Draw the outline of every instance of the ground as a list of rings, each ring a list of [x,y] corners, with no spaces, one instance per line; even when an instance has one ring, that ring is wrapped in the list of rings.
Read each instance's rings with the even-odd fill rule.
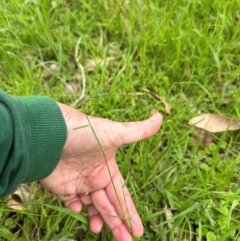
[[[240,101],[240,69],[239,65],[240,47],[240,0],[195,0],[191,1],[185,0],[168,1],[160,0],[145,1],[139,0],[105,1],[57,0],[53,1],[41,0],[26,1],[12,0],[1,0],[0,12],[0,88],[14,95],[47,95],[58,101],[71,105],[85,113],[118,121],[140,120],[148,117],[151,112],[158,111],[164,115],[163,126],[157,135],[147,141],[122,147],[117,154],[119,165],[130,189],[144,224],[145,230],[143,237],[135,240],[205,240],[209,241],[222,240],[240,240],[240,222],[239,135],[238,131],[226,131],[214,134],[199,130],[187,124],[191,118],[204,113],[212,113],[235,119],[240,119],[239,105]],[[106,226],[100,235],[93,235],[88,229],[85,211],[77,215],[62,207],[60,201],[36,183],[30,184],[31,209],[13,210],[7,204],[11,196],[5,198],[0,201],[0,240],[62,240],[66,238],[76,240],[113,240]],[[86,86],[83,88],[85,75]]]

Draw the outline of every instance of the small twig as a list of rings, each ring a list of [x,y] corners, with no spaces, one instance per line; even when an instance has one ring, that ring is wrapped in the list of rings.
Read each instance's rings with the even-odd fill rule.
[[[74,58],[78,68],[80,69],[82,77],[82,92],[78,99],[71,105],[74,107],[75,107],[81,99],[83,99],[85,95],[86,85],[86,79],[84,69],[82,65],[79,60],[78,54],[79,52],[79,48],[82,38],[83,37],[80,37],[77,42],[75,48]]]

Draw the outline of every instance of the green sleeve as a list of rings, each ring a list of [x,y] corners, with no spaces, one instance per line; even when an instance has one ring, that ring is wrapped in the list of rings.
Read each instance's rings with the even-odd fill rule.
[[[50,175],[60,160],[67,133],[66,126],[62,113],[56,102],[52,99],[44,96],[34,97],[17,97],[11,96],[0,90],[0,198],[14,191],[16,187],[20,184],[42,179]]]

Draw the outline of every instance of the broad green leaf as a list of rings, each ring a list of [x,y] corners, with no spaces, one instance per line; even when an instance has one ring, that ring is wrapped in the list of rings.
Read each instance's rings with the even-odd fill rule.
[[[237,199],[236,201],[235,199],[232,203],[231,207],[228,213],[227,220],[227,225],[229,228],[230,224],[232,215],[232,211],[237,207],[238,203]]]
[[[207,241],[216,241],[217,239],[216,235],[214,233],[209,231],[209,233],[208,231],[206,235]]]

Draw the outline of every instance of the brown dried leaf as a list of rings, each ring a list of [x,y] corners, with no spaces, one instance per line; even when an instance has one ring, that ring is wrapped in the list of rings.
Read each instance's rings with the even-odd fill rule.
[[[192,136],[194,142],[200,144],[204,147],[207,147],[214,142],[213,138],[211,134],[205,130],[200,128],[194,127],[195,128],[195,132]]]
[[[103,67],[106,61],[106,63],[107,63],[115,59],[114,57],[109,57],[105,59],[100,59],[100,58],[93,60],[89,59],[85,61],[84,66],[84,68],[86,72],[90,72],[94,71],[94,69],[98,66]]]
[[[165,112],[168,114],[171,114],[171,108],[168,102],[165,101],[165,98],[160,96],[155,93],[154,93],[146,88],[143,88],[144,91],[151,94],[152,96],[159,100],[163,103],[165,108]]]
[[[42,76],[44,80],[48,80],[52,78],[59,70],[60,72],[60,65],[58,63],[55,63],[51,64],[48,68],[48,66],[43,65],[44,68],[42,72]]]
[[[79,88],[79,84],[75,83],[65,83],[65,91],[70,94],[72,95],[76,95],[77,91],[78,93]]]
[[[15,191],[11,196],[10,200],[7,203],[7,205],[11,208],[15,210],[22,210],[27,207],[29,209],[31,208],[31,204],[30,206],[29,204],[31,200],[31,197],[29,188],[27,184],[21,184]]]
[[[207,113],[209,114],[203,114],[199,116],[193,118],[189,120],[188,124],[191,125],[193,125],[197,127],[205,130],[212,133],[223,132],[227,130],[232,130],[232,131],[240,129],[240,121],[231,119],[231,118],[226,117],[218,115],[219,114],[213,114]]]
[[[50,70],[54,72],[61,70],[60,69],[60,65],[58,63],[54,63],[50,65]]]

